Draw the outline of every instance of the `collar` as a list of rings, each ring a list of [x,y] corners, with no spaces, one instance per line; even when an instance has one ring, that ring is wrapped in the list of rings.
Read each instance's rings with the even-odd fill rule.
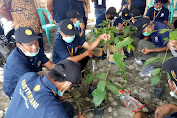
[[[46,77],[48,76],[44,76],[41,80],[44,85],[45,86],[53,92],[55,96],[59,94],[57,94],[58,92],[57,87]]]

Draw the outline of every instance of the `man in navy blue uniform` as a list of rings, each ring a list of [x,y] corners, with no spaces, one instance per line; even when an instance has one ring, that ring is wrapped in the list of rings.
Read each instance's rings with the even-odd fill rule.
[[[84,25],[80,25],[80,23],[79,18],[83,18],[82,17],[79,13],[78,11],[74,10],[69,10],[66,15],[67,17],[67,19],[69,19],[73,22],[74,26],[78,32],[80,37],[81,37],[85,38],[83,36],[85,28],[85,27],[82,26]]]
[[[19,81],[15,90],[14,93],[13,97],[6,113],[5,118],[73,118],[74,116],[74,109],[72,104],[66,101],[65,97],[63,96],[64,92],[68,90],[72,85],[76,84],[78,80],[80,77],[80,65],[70,60],[64,60],[59,63],[55,65],[53,69],[51,69],[47,75],[48,76],[40,76],[35,72],[29,72],[24,75],[24,76],[20,77]],[[78,118],[85,118],[83,113],[83,115],[80,114]]]
[[[106,0],[100,0],[102,1],[98,0],[92,0],[93,3],[94,1],[95,15],[96,20],[101,14],[106,12]],[[100,2],[99,3],[99,1],[100,1]]]
[[[118,28],[120,31],[120,33],[124,33],[124,27],[125,27],[129,25],[128,21],[125,21],[131,18],[130,13],[130,11],[126,8],[122,10],[122,12],[121,16],[117,18],[114,22],[113,26],[118,27]]]
[[[129,0],[129,9],[130,11],[134,9],[139,9],[141,12],[141,14],[143,17],[146,6],[146,0]]]
[[[138,19],[135,25],[137,28],[137,36],[141,36],[140,35],[142,32],[145,37],[144,39],[139,41],[139,49],[141,50],[142,54],[141,60],[146,60],[159,54],[163,57],[165,54],[166,49],[167,51],[167,43],[164,38],[169,37],[169,32],[159,33],[161,29],[168,29],[168,26],[166,24],[158,22],[150,22],[150,19],[148,18],[143,18],[145,17]],[[159,65],[157,65],[162,63],[157,63],[152,66],[159,67]],[[167,57],[171,56],[171,53],[167,53]],[[147,40],[151,38],[152,41],[149,41]],[[155,32],[152,31],[156,30],[155,31]]]
[[[166,24],[168,23],[169,11],[167,8],[163,7],[163,5],[162,0],[155,0],[154,3],[154,7],[151,7],[147,12],[146,17],[150,18],[151,21],[155,21],[162,22]]]
[[[98,45],[101,40],[105,40],[110,39],[110,35],[104,34],[100,35],[94,42],[90,43],[89,43],[84,39],[79,37],[77,30],[75,29],[73,24],[72,21],[68,20],[64,20],[61,22],[60,29],[60,34],[58,39],[57,37],[54,41],[53,46],[53,61],[54,63],[58,63],[60,61],[65,59],[69,59],[75,62],[80,62],[82,66],[81,68],[83,69],[87,63],[88,59],[89,59],[88,56],[91,57],[92,57],[92,50]],[[83,48],[87,49],[86,51],[80,54],[78,51],[78,46],[82,46]]]
[[[96,23],[95,27],[99,27],[101,26],[97,26],[102,23],[104,22],[102,21],[107,21],[108,23],[107,19],[111,20],[115,19],[113,18],[118,15],[116,12],[116,8],[112,7],[110,7],[106,12],[101,14],[96,20]]]
[[[15,34],[16,40],[16,46],[17,46],[8,57],[5,68],[4,67],[4,72],[3,89],[6,94],[9,98],[11,98],[13,94],[13,92],[20,77],[26,73],[29,72],[38,72],[42,70],[42,66],[46,67],[49,70],[54,67],[55,64],[50,61],[49,60],[44,53],[44,51],[39,48],[39,45],[38,38],[41,38],[40,37],[36,35],[33,29],[29,27],[20,27],[20,28],[16,30]]]

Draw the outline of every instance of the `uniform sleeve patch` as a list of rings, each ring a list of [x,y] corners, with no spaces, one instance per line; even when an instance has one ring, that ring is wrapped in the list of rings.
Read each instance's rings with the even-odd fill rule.
[[[40,85],[36,85],[34,88],[34,92],[35,90],[36,92],[40,90]]]

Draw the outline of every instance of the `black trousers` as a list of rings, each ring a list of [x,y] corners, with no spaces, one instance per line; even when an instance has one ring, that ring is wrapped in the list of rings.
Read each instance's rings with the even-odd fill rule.
[[[87,64],[88,60],[89,62],[90,57],[88,56],[84,58],[80,61],[79,62],[81,65],[81,71],[84,69]],[[77,55],[81,54],[87,50],[85,49],[81,48],[83,49],[78,49]]]
[[[131,6],[131,10],[135,9],[139,9],[141,13],[142,17],[144,14],[144,10],[145,12],[146,5],[142,6]]]

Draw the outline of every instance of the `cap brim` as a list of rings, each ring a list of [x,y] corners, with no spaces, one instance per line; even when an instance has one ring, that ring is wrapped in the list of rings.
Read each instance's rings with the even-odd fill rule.
[[[35,40],[43,37],[37,36],[29,36],[28,39],[25,39],[22,41],[21,42],[16,40],[16,43],[30,43]]]
[[[73,35],[78,34],[78,32],[74,27],[71,31],[65,32],[61,31],[66,35]]]

